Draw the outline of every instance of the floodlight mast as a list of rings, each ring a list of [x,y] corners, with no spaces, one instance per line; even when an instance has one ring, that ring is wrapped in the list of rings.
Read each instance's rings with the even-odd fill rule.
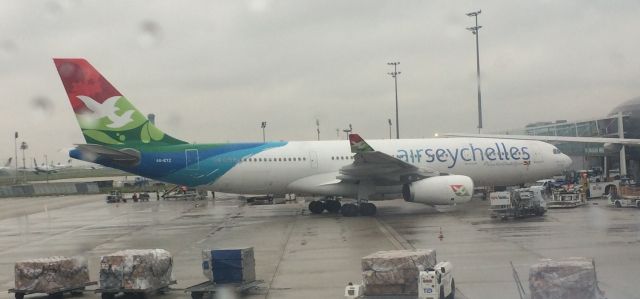
[[[397,71],[397,66],[401,63],[399,62],[389,62],[388,65],[393,65],[395,71],[387,73],[390,75],[394,78],[395,90],[395,105],[396,125],[396,138],[399,139],[399,122],[398,101],[398,96],[397,79],[397,75],[401,74],[402,73]]]
[[[477,10],[479,11],[467,13],[466,15],[470,17],[475,17],[475,26],[466,28],[466,29],[470,31],[475,35],[476,47],[477,74],[477,83],[478,105],[478,134],[483,127],[482,116],[481,86],[480,64],[479,61],[479,30],[483,27],[478,25],[478,16],[481,12],[481,10]]]

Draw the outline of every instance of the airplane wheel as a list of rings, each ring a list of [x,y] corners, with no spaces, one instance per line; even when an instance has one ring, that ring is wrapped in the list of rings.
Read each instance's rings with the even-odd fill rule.
[[[615,204],[616,209],[617,208],[621,208],[622,206],[620,202],[621,201],[616,201]]]
[[[372,216],[376,214],[377,209],[375,205],[371,203],[362,203],[360,206],[360,214],[364,216]]]
[[[326,200],[324,204],[325,209],[330,213],[337,213],[340,211],[341,207],[342,206],[340,202],[336,200]]]
[[[313,201],[309,203],[308,209],[314,214],[321,214],[325,208],[323,202],[319,201]]]
[[[354,204],[344,204],[343,206],[342,204],[341,211],[342,215],[346,217],[353,217],[358,215],[358,206],[357,206]]]

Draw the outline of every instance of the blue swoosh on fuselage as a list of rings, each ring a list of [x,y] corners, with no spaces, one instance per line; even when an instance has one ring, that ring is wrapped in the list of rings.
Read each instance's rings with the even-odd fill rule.
[[[91,161],[105,166],[122,170],[149,178],[186,186],[195,186],[212,183],[231,169],[244,157],[249,157],[268,149],[283,146],[288,142],[270,142],[268,143],[238,143],[207,145],[203,144],[180,145],[164,147],[159,151],[140,149],[141,159],[139,164],[133,167],[128,167],[116,164],[111,161],[99,158],[95,161]],[[192,163],[187,166],[186,150],[192,150],[197,148],[199,161],[197,166]],[[80,152],[74,149],[69,153],[72,158],[84,160]],[[173,146],[176,150],[170,150]]]

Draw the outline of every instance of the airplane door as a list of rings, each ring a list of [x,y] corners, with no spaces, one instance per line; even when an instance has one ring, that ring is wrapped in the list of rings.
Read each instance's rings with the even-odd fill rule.
[[[186,169],[189,170],[198,170],[199,168],[199,157],[198,150],[196,149],[186,149],[185,152]]]
[[[316,152],[314,151],[310,151],[309,154],[311,168],[314,169],[318,168],[318,156]]]

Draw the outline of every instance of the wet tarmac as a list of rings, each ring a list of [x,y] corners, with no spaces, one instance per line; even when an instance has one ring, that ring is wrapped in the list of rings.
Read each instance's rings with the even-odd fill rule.
[[[529,265],[544,257],[590,256],[595,258],[601,287],[609,298],[640,298],[633,285],[640,275],[640,209],[611,209],[602,203],[568,210],[553,210],[545,218],[514,221],[491,220],[488,215],[486,202],[478,201],[443,212],[427,206],[396,201],[378,203],[379,217],[344,218],[334,215],[309,215],[304,203],[250,206],[231,196],[205,201],[157,201],[133,203],[106,204],[102,195],[39,198],[0,199],[0,287],[6,289],[13,287],[13,265],[16,260],[56,255],[85,255],[88,259],[92,279],[97,280],[99,256],[119,250],[133,248],[164,248],[174,255],[174,275],[178,282],[173,288],[180,289],[205,281],[201,268],[201,249],[252,245],[255,249],[257,278],[265,281],[261,287],[252,291],[246,298],[342,298],[346,282],[360,282],[360,258],[375,251],[408,248],[435,248],[439,260],[450,260],[454,265],[459,298],[518,298],[509,261],[513,261],[526,289]],[[188,298],[182,290],[176,290],[154,298]],[[83,298],[100,298],[88,291]],[[10,294],[2,293],[1,298],[11,298]],[[443,239],[438,239],[441,226]]]

